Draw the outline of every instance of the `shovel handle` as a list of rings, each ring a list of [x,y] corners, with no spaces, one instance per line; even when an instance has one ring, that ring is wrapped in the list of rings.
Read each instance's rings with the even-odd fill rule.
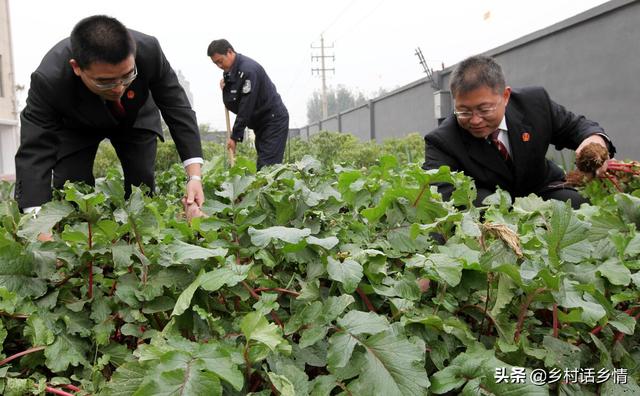
[[[225,106],[225,114],[227,133],[227,142],[231,137],[231,128],[229,111]],[[228,150],[230,165],[233,166],[235,162],[235,151],[231,148],[228,147]],[[226,141],[225,144],[226,146]]]

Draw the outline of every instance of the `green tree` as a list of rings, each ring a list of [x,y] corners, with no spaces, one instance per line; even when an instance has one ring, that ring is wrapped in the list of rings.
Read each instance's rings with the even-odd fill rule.
[[[367,99],[362,92],[355,90],[351,90],[343,85],[339,85],[335,88],[328,88],[327,93],[327,100],[328,114],[332,115],[366,103]],[[321,91],[315,91],[307,102],[307,117],[309,123],[313,123],[322,119],[322,96]]]

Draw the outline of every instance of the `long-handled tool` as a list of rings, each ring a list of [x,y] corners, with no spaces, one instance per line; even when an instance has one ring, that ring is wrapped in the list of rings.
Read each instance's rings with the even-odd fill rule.
[[[227,130],[227,137],[226,135],[227,140],[225,143],[225,146],[231,137],[231,128],[229,110],[225,107],[226,126]],[[232,167],[235,163],[235,152],[232,148],[228,147],[227,146],[229,157],[229,162]]]

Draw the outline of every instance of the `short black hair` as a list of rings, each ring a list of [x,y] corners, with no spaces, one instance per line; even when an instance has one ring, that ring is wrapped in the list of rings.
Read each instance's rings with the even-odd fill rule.
[[[229,49],[235,52],[233,46],[225,39],[220,39],[214,40],[209,44],[207,51],[207,56],[211,57],[215,54],[226,55]]]
[[[451,94],[455,97],[459,94],[467,93],[482,87],[487,87],[491,89],[496,93],[502,93],[506,87],[505,78],[501,67],[493,58],[482,55],[476,55],[461,61],[452,74],[450,85]]]
[[[136,50],[136,45],[134,40],[127,28],[120,22],[116,19],[105,15],[95,15],[83,19],[74,26],[70,37],[72,57],[76,60],[80,68],[84,69],[96,62],[102,62],[115,65],[123,61],[131,55],[135,56]]]

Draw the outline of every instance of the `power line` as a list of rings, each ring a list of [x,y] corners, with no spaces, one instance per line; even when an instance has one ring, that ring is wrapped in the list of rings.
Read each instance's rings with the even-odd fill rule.
[[[308,56],[304,55],[299,62],[294,75],[293,79],[284,92],[289,93],[294,86],[300,76],[305,64],[307,57]],[[322,32],[322,34],[326,33],[346,12],[352,6],[356,3],[356,0],[351,0],[336,16],[332,21],[332,22],[328,24]]]
[[[322,34],[326,33],[344,14],[355,2],[357,0],[352,0],[347,6],[342,9],[342,10],[334,19],[322,32]]]
[[[350,27],[335,39],[334,42],[339,40],[345,36],[357,27],[365,20],[373,14],[385,1],[386,0],[381,0],[380,2],[376,4],[373,8],[359,20],[354,24],[350,25]]]
[[[289,93],[291,90],[295,85],[299,78],[301,74],[302,70],[304,70],[306,65],[307,59],[308,54],[306,54],[301,57],[297,67],[296,67],[294,76],[291,82],[288,86],[286,90],[282,92]]]

